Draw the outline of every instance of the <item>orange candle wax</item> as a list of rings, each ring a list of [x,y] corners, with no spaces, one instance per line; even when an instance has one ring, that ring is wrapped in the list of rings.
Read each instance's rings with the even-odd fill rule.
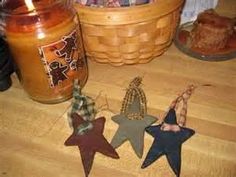
[[[83,50],[80,30],[78,24],[78,20],[75,11],[64,1],[56,1],[50,5],[48,1],[38,1],[33,4],[33,9],[29,9],[29,7],[25,5],[15,8],[10,15],[6,16],[6,20],[5,35],[18,69],[17,73],[24,88],[31,98],[37,101],[47,103],[56,103],[67,99],[71,97],[72,93],[73,79],[79,79],[81,87],[85,84],[87,77],[87,65]]]

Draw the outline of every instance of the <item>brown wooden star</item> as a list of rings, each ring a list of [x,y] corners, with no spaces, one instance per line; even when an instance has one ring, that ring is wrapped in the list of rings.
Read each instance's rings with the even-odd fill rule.
[[[93,162],[94,158],[96,152],[99,152],[105,155],[113,158],[118,159],[119,157],[117,153],[114,149],[108,142],[103,135],[105,120],[105,118],[103,117],[98,118],[92,121],[86,121],[80,116],[76,113],[71,114],[72,119],[72,123],[74,131],[73,132],[71,136],[65,141],[65,145],[68,146],[78,146],[80,152],[83,165],[85,174],[86,177],[88,176],[92,167]]]

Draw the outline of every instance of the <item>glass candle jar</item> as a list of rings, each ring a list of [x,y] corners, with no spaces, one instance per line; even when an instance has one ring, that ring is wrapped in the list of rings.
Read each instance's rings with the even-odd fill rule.
[[[87,64],[83,49],[81,33],[79,26],[78,18],[76,12],[73,8],[73,1],[69,0],[8,0],[2,6],[1,15],[2,23],[4,27],[4,35],[12,54],[17,67],[17,74],[23,87],[30,97],[34,100],[45,103],[57,103],[68,99],[72,97],[73,80],[78,79],[82,88],[87,81]]]

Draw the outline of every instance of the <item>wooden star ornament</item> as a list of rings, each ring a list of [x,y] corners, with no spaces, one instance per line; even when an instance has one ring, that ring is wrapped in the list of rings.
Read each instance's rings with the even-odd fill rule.
[[[146,168],[162,156],[165,155],[170,166],[177,177],[181,176],[180,175],[181,167],[181,150],[182,144],[192,136],[194,135],[195,131],[189,128],[183,127],[185,125],[187,109],[187,102],[194,88],[195,87],[190,87],[173,101],[168,112],[164,119],[164,120],[161,124],[154,126],[147,127],[146,130],[150,135],[154,137],[153,143],[141,167],[142,168]],[[176,115],[176,111],[177,105],[183,100],[183,106],[180,114],[180,118],[177,124]]]
[[[138,77],[132,81],[124,99],[123,104],[121,111],[121,113],[112,117],[112,120],[118,124],[119,124],[119,127],[113,138],[111,142],[111,145],[115,148],[119,147],[121,145],[126,141],[128,140],[130,143],[137,156],[140,158],[142,157],[143,153],[144,140],[145,128],[149,126],[157,120],[157,118],[153,116],[146,114],[146,99],[145,95],[143,91],[139,86],[141,83],[141,79],[142,78]]]
[[[105,118],[103,117],[98,118],[92,121],[86,121],[81,117],[77,114],[76,113],[72,114],[72,123],[74,131],[73,132],[71,136],[65,141],[65,145],[68,146],[78,146],[78,147],[80,151],[82,161],[86,177],[89,175],[94,160],[95,152],[99,152],[103,154],[112,158],[118,159],[119,157],[117,153],[114,149],[108,142],[103,135],[105,120]],[[85,127],[82,131],[78,131],[81,127]]]
[[[74,101],[71,112],[69,114],[69,122],[73,128],[73,132],[65,142],[64,144],[67,146],[78,146],[80,153],[84,170],[85,176],[88,177],[91,170],[96,152],[98,152],[111,158],[118,159],[119,157],[117,153],[114,149],[108,142],[105,138],[103,134],[105,121],[105,117],[100,117],[94,120],[95,112],[96,112],[94,108],[95,105],[92,99],[86,96],[81,94],[80,88],[76,87],[78,88],[73,90],[77,93],[74,93]]]
[[[170,109],[170,110],[165,119],[166,119],[164,123],[156,126],[151,126],[146,128],[146,130],[150,135],[154,137],[154,141],[141,167],[141,168],[145,168],[150,165],[163,155],[166,155],[168,163],[176,175],[178,177],[179,177],[180,173],[181,165],[181,149],[182,143],[183,143],[192,136],[195,132],[195,131],[191,129],[178,126],[176,122],[176,114],[174,109]],[[169,125],[169,130],[163,130],[167,127],[168,127]],[[163,128],[163,124],[164,126],[165,128]]]

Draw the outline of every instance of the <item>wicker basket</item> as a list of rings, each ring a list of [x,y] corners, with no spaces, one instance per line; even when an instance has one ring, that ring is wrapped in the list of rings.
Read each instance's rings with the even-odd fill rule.
[[[171,44],[180,15],[180,11],[184,0],[157,0],[157,2],[143,5],[119,8],[100,8],[83,6],[76,4],[75,7],[78,12],[80,20],[86,54],[89,59],[102,63],[109,63],[115,66],[119,66],[125,64],[147,63],[157,56],[163,54]]]

